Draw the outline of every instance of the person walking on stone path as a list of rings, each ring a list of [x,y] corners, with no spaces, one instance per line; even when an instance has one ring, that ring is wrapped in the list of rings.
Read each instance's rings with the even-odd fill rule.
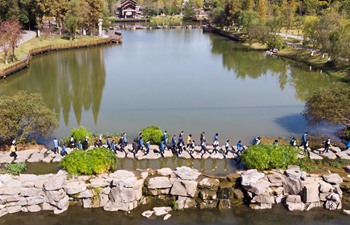
[[[322,154],[326,152],[327,154],[331,145],[331,141],[329,137],[328,136],[327,140],[324,141],[324,150],[321,152]]]
[[[176,137],[176,135],[173,135],[171,141],[172,150],[175,151],[176,151],[177,142]]]
[[[240,139],[237,144],[237,150],[238,154],[242,154],[242,153],[244,149],[243,144],[242,146],[242,142]]]
[[[59,143],[57,139],[58,138],[54,138],[53,142],[54,148],[54,152],[55,154],[59,153],[59,147],[58,149]]]
[[[200,145],[202,145],[202,143],[206,141],[205,134],[205,132],[203,131],[200,136]]]
[[[111,143],[109,135],[106,139],[107,148],[110,149],[111,149]]]
[[[306,142],[308,139],[308,132],[306,132],[302,135],[301,139],[301,143],[300,146],[304,146]]]
[[[193,154],[194,153],[195,145],[195,140],[191,140],[189,147],[189,154]]]
[[[164,149],[168,149],[169,151],[168,144],[168,135],[166,130],[163,134],[163,138],[162,139],[164,143],[163,142],[164,146]]]
[[[213,147],[213,154],[215,151],[215,153],[219,152],[217,150],[217,148],[219,145],[219,139],[218,134],[217,132],[214,136],[212,145]]]
[[[278,146],[278,140],[277,139],[273,142],[273,146]]]
[[[67,151],[66,146],[63,142],[61,153],[61,155],[62,157],[68,154]]]
[[[18,159],[17,158],[17,154],[16,153],[17,149],[16,144],[14,144],[12,143],[10,147],[10,157],[14,157],[14,160]]]
[[[178,143],[181,142],[182,142],[183,145],[184,143],[183,137],[184,131],[181,131],[178,137]]]
[[[77,144],[78,149],[81,150],[83,149],[80,139]]]
[[[132,151],[134,155],[134,159],[135,157],[135,156],[137,153],[138,149],[138,145],[135,139],[132,144]]]
[[[187,137],[187,148],[189,148],[192,142],[192,134],[189,134]]]
[[[111,150],[115,153],[116,153],[116,149],[117,151],[115,140],[112,140],[111,145]]]
[[[143,135],[139,136],[138,143],[138,150],[136,151],[140,150],[143,151],[143,147],[144,145],[142,136]]]
[[[150,141],[148,140],[145,145],[146,151],[145,155],[148,155],[150,150]]]
[[[310,153],[308,147],[309,147],[309,143],[308,139],[306,139],[303,146],[304,148],[304,153],[306,153],[310,159]]]
[[[229,141],[231,140],[227,140],[225,144],[225,153],[223,154],[227,155],[230,149],[230,146]]]
[[[120,143],[124,146],[121,146],[123,150],[124,148],[125,147],[126,147],[128,143],[127,136],[126,137],[126,132],[123,132],[122,139],[122,143]]]
[[[70,139],[70,148],[74,148],[75,146],[75,142],[73,134]]]
[[[207,147],[206,142],[204,139],[201,144],[201,148],[200,153],[202,153],[202,157],[207,151]]]
[[[164,145],[164,140],[162,140],[159,145],[159,150],[162,157],[164,158],[164,154],[165,146],[164,147],[165,143]]]

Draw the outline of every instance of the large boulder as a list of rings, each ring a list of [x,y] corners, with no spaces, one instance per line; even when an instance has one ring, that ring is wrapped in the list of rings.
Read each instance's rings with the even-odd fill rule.
[[[77,194],[86,190],[86,186],[85,183],[83,183],[78,181],[75,181],[67,183],[64,187],[64,189],[68,195],[72,195]]]
[[[341,199],[339,195],[335,193],[332,193],[330,194],[326,197],[327,201],[325,203],[325,208],[329,210],[334,210],[341,209],[342,207]]]
[[[197,180],[200,174],[197,169],[193,169],[189,167],[181,166],[183,167],[177,167],[174,173],[179,179],[184,180]]]
[[[181,196],[180,195],[176,201],[177,207],[177,209],[181,209],[194,208],[196,207],[196,202],[194,198],[185,197]]]
[[[302,185],[304,185],[302,197],[303,197],[303,202],[308,203],[314,202],[318,202],[320,201],[319,194],[319,183],[315,182],[307,182]]]
[[[249,188],[248,191],[254,193],[255,195],[259,195],[266,194],[268,193],[270,185],[270,182],[269,182],[264,179],[261,179],[258,181]]]
[[[53,176],[43,184],[44,190],[49,191],[59,190],[59,189],[63,188],[63,185],[64,183],[67,179],[67,174],[62,171],[60,171],[55,175]]]
[[[151,177],[150,179],[149,177],[147,188],[150,189],[161,189],[170,188],[172,186],[169,178],[167,177]]]
[[[157,174],[159,174],[161,176],[170,176],[173,172],[173,170],[169,168],[162,168],[157,170]]]
[[[259,172],[255,169],[250,169],[252,170],[249,170],[242,172],[241,177],[242,180],[241,181],[242,186],[251,186],[255,184],[256,182],[265,176],[264,174]]]
[[[118,187],[113,187],[109,195],[111,202],[118,202],[127,203],[135,201],[136,199],[135,191],[131,188],[127,188],[120,186],[116,186]]]
[[[286,199],[285,204],[288,209],[288,210],[293,211],[301,211],[305,210],[305,205],[302,201],[301,203],[301,197],[298,195],[288,195]]]
[[[301,193],[302,189],[302,187],[301,180],[294,177],[286,177],[283,182],[283,187],[286,193],[292,195],[299,195]]]
[[[342,183],[343,181],[343,180],[338,174],[332,173],[331,174],[327,174],[322,176],[324,180],[325,181],[332,184],[337,184],[335,185]]]
[[[175,181],[171,189],[170,194],[173,195],[188,197],[195,197],[195,196],[197,189],[197,184],[199,184],[195,181],[189,180],[175,180]]]
[[[270,183],[270,186],[277,187],[283,186],[282,185],[284,178],[284,176],[282,174],[276,173],[271,174],[267,175],[267,177]]]

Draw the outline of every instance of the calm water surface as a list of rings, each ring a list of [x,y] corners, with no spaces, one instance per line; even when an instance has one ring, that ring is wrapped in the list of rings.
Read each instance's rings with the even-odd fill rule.
[[[239,139],[247,141],[256,135],[283,136],[302,133],[306,128],[306,122],[300,114],[304,107],[305,99],[317,89],[329,85],[333,82],[329,77],[316,71],[311,72],[302,65],[281,59],[266,57],[260,52],[239,50],[236,44],[223,38],[209,34],[204,34],[199,30],[140,30],[136,31],[123,31],[124,44],[52,53],[36,57],[32,60],[30,68],[0,82],[0,95],[11,95],[20,90],[40,93],[44,98],[48,106],[60,116],[60,127],[53,135],[60,138],[68,135],[70,129],[83,125],[95,132],[118,132],[125,131],[130,135],[136,135],[141,128],[150,125],[158,125],[164,130],[168,130],[170,134],[178,134],[181,130],[199,137],[200,132],[205,131],[210,138],[218,131],[222,143],[229,138],[233,144]]]
[[[308,212],[289,212],[281,206],[277,206],[271,210],[250,210],[245,207],[241,207],[237,209],[218,211],[220,210],[187,210],[171,212],[172,216],[169,220],[163,222],[162,217],[156,218],[146,219],[141,216],[141,212],[152,208],[146,206],[137,208],[129,214],[122,212],[106,212],[101,209],[83,209],[80,207],[74,207],[70,206],[69,210],[60,215],[54,215],[50,212],[30,213],[19,213],[7,215],[0,219],[0,225],[16,225],[20,224],[27,225],[35,225],[39,224],[52,225],[161,225],[165,224],[170,225],[348,225],[349,218],[341,212],[333,212],[322,209],[314,209]]]

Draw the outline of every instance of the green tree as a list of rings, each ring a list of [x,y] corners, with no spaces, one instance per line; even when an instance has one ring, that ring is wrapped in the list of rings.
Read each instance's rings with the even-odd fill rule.
[[[260,17],[262,18],[266,18],[267,14],[267,1],[265,0],[257,0],[256,10]]]
[[[303,113],[305,117],[310,124],[315,125],[322,122],[327,122],[331,124],[339,124],[347,126],[349,129],[350,125],[350,87],[343,85],[321,90],[312,95],[306,102],[305,109]]]
[[[248,10],[250,11],[241,11],[238,17],[238,25],[243,28],[243,31],[246,32],[248,31],[251,26],[259,23],[259,16],[256,12],[252,11]]]
[[[296,6],[295,0],[283,0],[282,3],[282,8],[286,24],[287,32],[293,25],[295,16]]]
[[[78,0],[71,0],[68,5],[68,9],[66,14],[65,23],[66,28],[69,33],[70,37],[71,41],[72,40],[76,39],[76,32],[81,24],[82,24],[82,20],[80,16],[80,1]]]
[[[55,115],[45,104],[43,99],[40,95],[36,94],[31,94],[24,92],[20,92],[12,96],[3,96],[0,100],[0,105],[1,109],[0,114],[0,137],[5,141],[9,142],[15,138],[22,139],[29,139],[36,138],[52,134],[52,133],[58,126],[58,121]]]
[[[19,13],[19,8],[17,0],[0,0],[0,22],[3,21],[11,19],[14,17],[17,18],[17,17]]]

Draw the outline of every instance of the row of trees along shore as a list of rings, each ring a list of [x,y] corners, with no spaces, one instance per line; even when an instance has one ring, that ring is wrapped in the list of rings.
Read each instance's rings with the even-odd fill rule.
[[[293,30],[295,34],[304,36],[304,40],[303,44],[307,47],[319,49],[323,52],[328,54],[330,60],[350,59],[350,0],[336,0],[332,1],[320,0],[221,0],[208,0],[207,5],[211,10],[211,16],[213,25],[228,30],[245,34],[246,40],[250,43],[258,43],[265,44],[270,48],[276,47],[280,48],[283,42],[276,34],[282,30],[287,33]]]

